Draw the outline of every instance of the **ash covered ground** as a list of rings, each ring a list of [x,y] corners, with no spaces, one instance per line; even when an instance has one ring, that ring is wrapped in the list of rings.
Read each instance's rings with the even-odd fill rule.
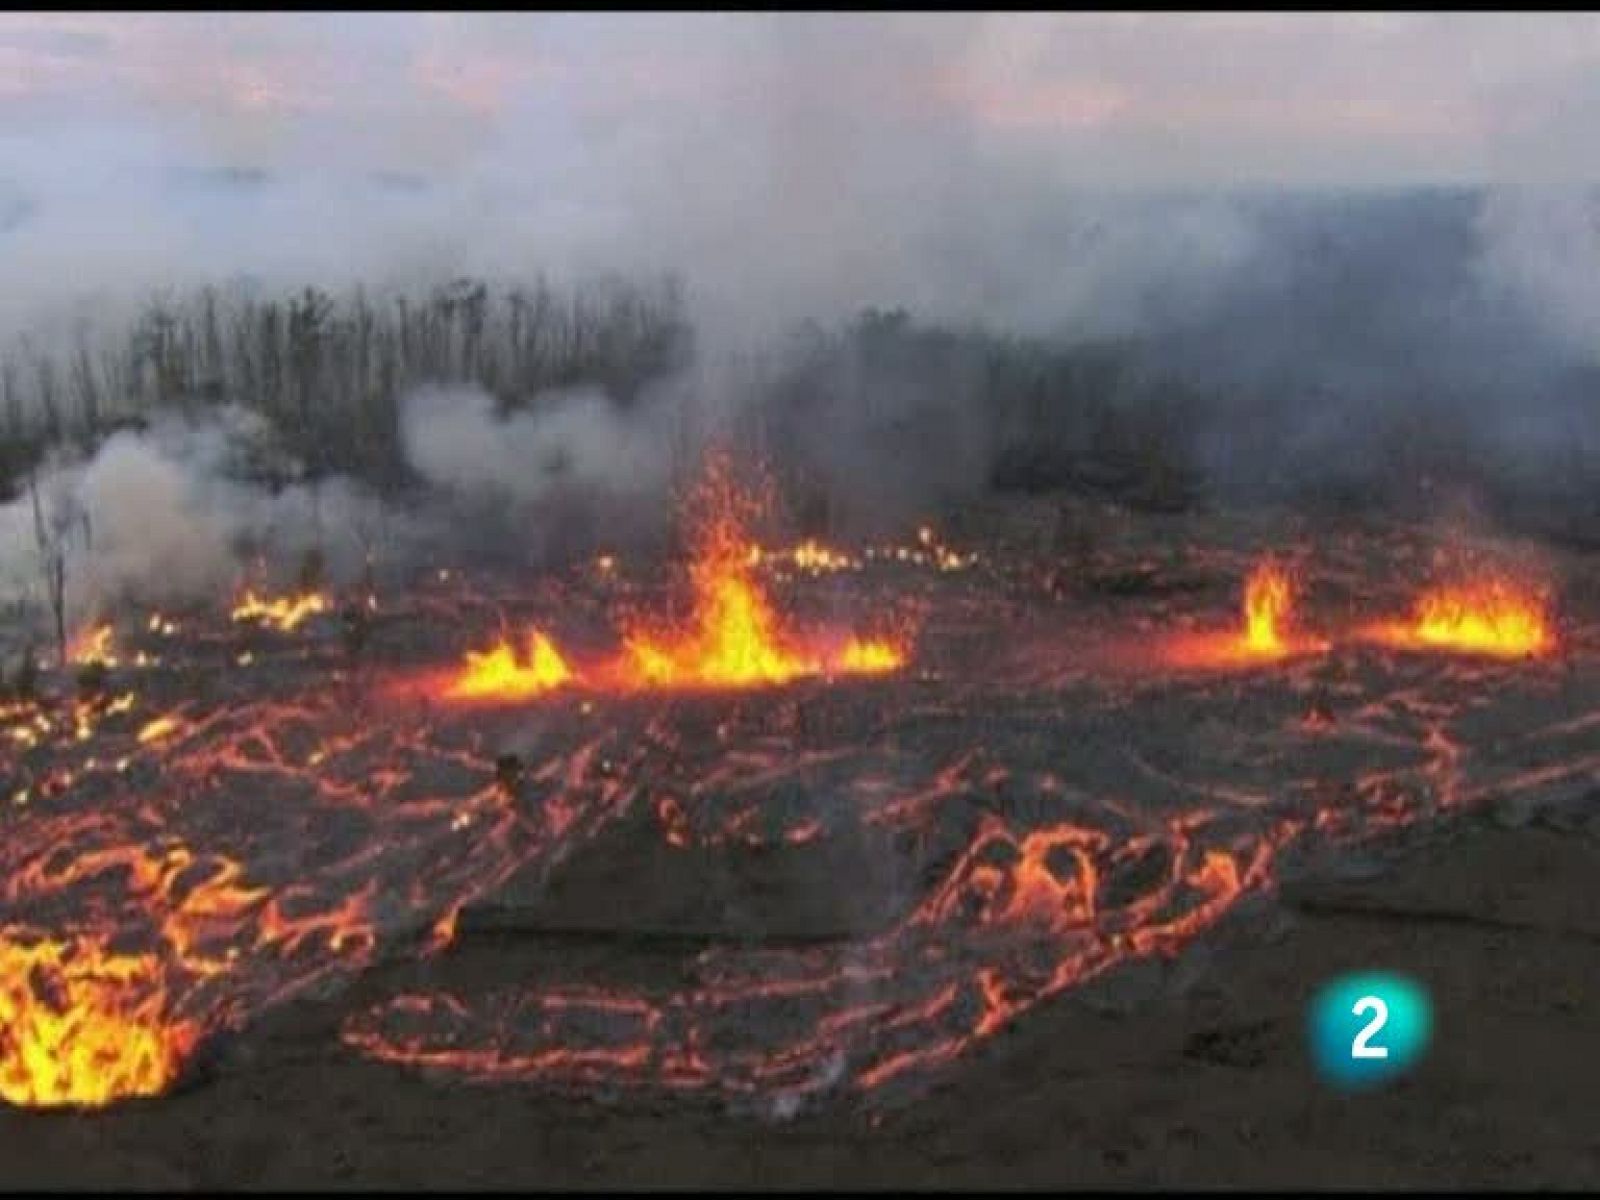
[[[399,589],[348,595],[286,628],[212,609],[122,615],[92,669],[45,679],[39,700],[7,709],[4,942],[14,1027],[5,1077],[13,1103],[111,1105],[105,1113],[7,1117],[86,1130],[191,1129],[198,1106],[248,1090],[260,1124],[288,1130],[297,1113],[259,1114],[276,1080],[330,1077],[464,1113],[509,1102],[560,1114],[598,1110],[635,1140],[620,1159],[590,1132],[588,1170],[558,1153],[534,1163],[443,1154],[428,1179],[603,1183],[643,1178],[649,1122],[728,1121],[732,1141],[789,1156],[797,1130],[834,1129],[834,1181],[872,1178],[872,1130],[920,1127],[993,1086],[995,1049],[1067,1021],[1067,1057],[1082,1055],[1084,1011],[1176,1029],[1151,1006],[1190,1003],[1288,920],[1300,882],[1344,878],[1408,847],[1425,854],[1486,817],[1519,827],[1550,811],[1580,830],[1600,769],[1600,693],[1593,556],[1375,523],[1318,526],[1283,515],[1154,517],[1013,505],[901,543],[765,556],[750,574],[791,625],[892,623],[909,631],[901,667],[861,678],[829,673],[770,686],[656,691],[566,687],[510,703],[454,703],[433,682],[497,631],[542,628],[576,660],[607,639],[605,614],[669,602],[671,571],[606,559],[532,581],[440,572]],[[1538,653],[1494,655],[1396,643],[1371,632],[1406,616],[1427,579],[1489,570],[1550,582],[1552,642]],[[1284,999],[1226,993],[1184,1060],[1304,1066],[1296,1039],[1261,1014]],[[279,1182],[387,1179],[373,1155],[397,1130],[386,1116],[365,1132],[325,1113],[333,1142],[297,1158],[277,1149],[250,1169]],[[1267,658],[1234,655],[1246,579],[1272,558],[1294,563],[1293,639]],[[1094,1163],[1036,1167],[1052,1182],[1161,1177],[1120,1150]],[[779,1183],[714,1154],[698,1164],[668,1155],[670,1178]],[[150,1179],[220,1180],[178,1154]],[[60,1183],[87,1177],[63,1159],[36,1177]],[[1069,532],[1086,519],[1101,533],[1090,546]],[[1303,989],[1328,972],[1302,962]]]

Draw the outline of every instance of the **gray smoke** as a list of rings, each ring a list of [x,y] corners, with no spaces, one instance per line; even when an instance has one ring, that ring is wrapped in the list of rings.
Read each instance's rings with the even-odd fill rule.
[[[88,313],[109,329],[150,295],[245,277],[265,287],[415,287],[466,274],[497,282],[679,271],[687,281],[699,351],[692,371],[624,410],[594,393],[546,397],[504,417],[483,394],[436,392],[403,402],[407,453],[453,520],[464,516],[485,547],[536,560],[659,525],[667,485],[712,432],[745,427],[849,523],[893,522],[985,489],[1009,447],[1042,445],[1076,472],[1122,418],[1121,454],[1180,453],[1218,496],[1379,492],[1394,481],[1435,478],[1572,505],[1593,490],[1600,446],[1593,403],[1600,318],[1593,192],[1585,189],[1594,98],[1591,18],[1360,16],[607,15],[410,17],[356,19],[176,17],[139,26],[99,17],[62,35],[37,15],[0,26],[0,45],[42,64],[15,120],[0,119],[0,333],[65,344]],[[213,525],[173,541],[199,548],[236,543],[264,510],[224,487],[226,519],[208,513],[211,465],[143,442],[107,446],[75,487],[115,468],[177,529],[196,514]],[[901,309],[966,341],[922,361],[856,341],[818,350],[783,339],[805,320],[834,333],[866,308]],[[1026,401],[1027,422],[997,408],[996,376],[1007,370]],[[311,505],[279,496],[264,505],[280,524]],[[1045,347],[1002,363],[998,349],[1021,337]],[[117,518],[97,501],[112,546]],[[1049,363],[1092,353],[1091,368]]]
[[[420,531],[355,483],[339,479],[274,488],[248,481],[246,460],[252,453],[272,453],[266,428],[249,414],[225,410],[201,422],[165,417],[144,431],[124,430],[112,436],[85,462],[53,461],[40,470],[35,481],[47,536],[59,539],[67,558],[67,612],[74,627],[122,603],[166,604],[224,597],[245,583],[276,585],[314,550],[332,580],[352,580],[375,550],[395,554]],[[0,508],[0,589],[6,601],[31,600],[36,612],[43,604],[40,551],[31,492]]]

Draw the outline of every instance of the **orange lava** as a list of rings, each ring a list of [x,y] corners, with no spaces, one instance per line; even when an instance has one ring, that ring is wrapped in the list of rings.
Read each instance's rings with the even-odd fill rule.
[[[525,654],[520,658],[512,644],[503,639],[490,651],[482,653],[468,652],[466,665],[446,692],[449,697],[461,699],[478,698],[520,699],[542,694],[574,680],[573,671],[550,639],[539,630],[531,630],[528,635]]]
[[[152,955],[114,953],[84,940],[24,942],[0,939],[0,1097],[11,1104],[30,1107],[103,1106],[124,1098],[158,1094],[170,1086],[193,1043],[195,1033],[184,1024],[165,1020],[161,968]]]
[[[1512,658],[1544,655],[1554,650],[1555,636],[1549,619],[1547,597],[1536,588],[1497,574],[1465,583],[1444,585],[1429,589],[1417,598],[1410,624],[1383,626],[1377,632],[1381,640],[1407,647],[1437,649]]]
[[[235,622],[255,621],[272,626],[284,632],[292,631],[310,616],[328,611],[328,598],[319,591],[270,599],[258,597],[253,590],[247,590],[242,600],[235,606],[230,615]]]

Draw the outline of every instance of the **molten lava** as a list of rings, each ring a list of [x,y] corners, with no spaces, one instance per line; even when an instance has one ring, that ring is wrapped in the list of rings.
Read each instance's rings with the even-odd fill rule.
[[[467,664],[445,694],[453,698],[486,698],[519,699],[538,695],[564,685],[575,679],[572,670],[550,639],[537,629],[528,633],[525,656],[520,657],[508,641],[502,640],[487,653],[467,653]]]
[[[328,611],[328,598],[319,591],[270,599],[258,597],[253,590],[247,590],[244,596],[231,612],[231,617],[235,622],[254,621],[269,625],[285,632],[293,631],[308,617]]]
[[[12,1104],[42,1107],[103,1106],[121,1098],[156,1095],[170,1086],[193,1043],[196,1032],[183,1024],[165,1021],[161,970],[154,956],[113,953],[88,940],[22,942],[0,939],[0,1097]]]
[[[1324,651],[1328,646],[1322,641],[1294,634],[1290,626],[1295,586],[1287,568],[1270,556],[1260,560],[1245,582],[1242,604],[1242,627],[1232,631],[1181,636],[1169,644],[1167,656],[1178,666],[1209,667],[1246,666]]]
[[[1548,600],[1539,590],[1499,574],[1464,583],[1444,585],[1429,589],[1417,598],[1410,624],[1382,627],[1378,632],[1381,639],[1402,646],[1450,650],[1501,657],[1518,658],[1544,655],[1552,650],[1556,641],[1548,615]]]

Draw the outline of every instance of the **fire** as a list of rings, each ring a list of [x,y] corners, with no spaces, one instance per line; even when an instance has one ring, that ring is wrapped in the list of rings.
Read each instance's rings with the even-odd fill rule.
[[[153,719],[142,726],[136,736],[139,744],[148,744],[162,740],[179,731],[182,726],[180,719],[170,715],[164,715]]]
[[[803,644],[789,634],[752,571],[761,560],[760,548],[747,534],[743,517],[755,511],[757,501],[737,488],[727,461],[713,457],[693,501],[694,557],[689,570],[693,601],[691,618],[683,628],[661,631],[637,625],[625,632],[623,654],[613,673],[625,686],[690,686],[733,687],[779,684],[807,675],[885,671],[901,665],[904,653],[888,642],[851,640],[831,654]]]
[[[1410,626],[1389,627],[1381,632],[1393,643],[1507,657],[1526,657],[1549,653],[1556,641],[1547,615],[1547,598],[1535,588],[1495,574],[1475,581],[1433,587],[1418,597]]]
[[[1282,630],[1290,610],[1291,584],[1288,574],[1269,557],[1258,565],[1247,580],[1244,597],[1244,615],[1245,623],[1244,644],[1247,649],[1260,654],[1279,655],[1287,649]]]
[[[1171,641],[1167,655],[1179,665],[1205,667],[1230,667],[1248,665],[1327,650],[1327,643],[1293,633],[1292,614],[1295,587],[1290,571],[1270,555],[1259,562],[1245,581],[1242,602],[1242,627],[1230,631],[1181,636]]]
[[[29,944],[0,937],[0,1098],[17,1106],[102,1106],[127,1097],[156,1095],[171,1085],[195,1038],[186,1024],[166,1020],[159,964],[152,955],[112,953],[90,942],[44,940]]]
[[[328,612],[328,598],[319,591],[270,599],[258,597],[253,590],[247,590],[244,596],[231,612],[231,617],[235,622],[256,621],[270,625],[284,632],[294,631],[308,616]]]
[[[837,660],[838,668],[847,673],[869,673],[894,670],[904,665],[905,657],[900,648],[886,640],[868,640],[852,638],[845,645]]]
[[[115,666],[117,661],[114,650],[114,630],[110,624],[102,624],[82,631],[72,642],[68,649],[68,658],[73,664]]]
[[[620,649],[609,659],[581,669],[570,665],[553,640],[538,629],[530,632],[524,656],[504,639],[485,653],[472,653],[443,693],[447,699],[522,700],[571,684],[621,691],[673,688],[737,688],[776,685],[807,676],[886,673],[905,665],[906,651],[892,638],[841,637],[835,630],[800,633],[788,628],[757,575],[762,566],[778,556],[811,571],[843,570],[854,561],[811,540],[782,556],[767,555],[748,532],[748,519],[759,510],[760,500],[737,485],[727,459],[713,455],[689,504],[692,540],[689,572],[690,612],[677,624],[635,614],[623,623]],[[615,560],[605,555],[596,564],[604,572],[615,570]]]
[[[503,639],[489,651],[482,653],[468,652],[466,665],[446,694],[453,698],[493,698],[513,699],[530,697],[564,685],[574,679],[573,672],[552,641],[539,630],[531,630],[528,635],[525,655],[520,658],[512,645]]]

